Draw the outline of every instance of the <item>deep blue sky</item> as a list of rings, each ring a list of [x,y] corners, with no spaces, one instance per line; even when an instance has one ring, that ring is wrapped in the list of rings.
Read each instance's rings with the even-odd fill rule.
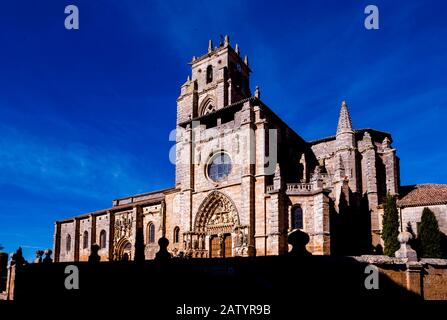
[[[204,54],[210,37],[217,43],[221,34],[229,34],[231,43],[239,43],[242,54],[248,54],[253,71],[251,85],[260,85],[263,100],[304,138],[310,140],[334,134],[341,100],[347,99],[355,128],[369,127],[391,132],[401,160],[402,183],[447,183],[445,134],[447,114],[447,4],[443,1],[363,1],[359,0],[270,2],[254,1],[136,1],[108,0],[26,1],[19,0],[3,2],[0,11],[0,241],[9,253],[22,245],[27,257],[32,257],[35,249],[51,247],[55,220],[110,206],[113,198],[171,186],[174,182],[174,167],[168,160],[168,153],[173,143],[167,138],[175,125],[176,101],[180,87],[189,73],[188,63],[192,56]],[[64,27],[64,7],[74,3],[80,8],[80,31],[67,31]],[[378,5],[380,12],[380,30],[373,31],[364,29],[364,8],[369,4]]]

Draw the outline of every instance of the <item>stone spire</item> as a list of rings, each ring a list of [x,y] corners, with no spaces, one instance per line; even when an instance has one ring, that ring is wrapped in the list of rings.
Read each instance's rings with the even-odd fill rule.
[[[341,133],[348,132],[353,132],[352,123],[351,117],[349,113],[348,108],[345,101],[343,101],[341,106],[338,124],[337,129],[337,135]]]
[[[248,57],[249,56],[245,55],[244,60],[245,65],[247,65],[248,67],[249,62],[248,61]]]

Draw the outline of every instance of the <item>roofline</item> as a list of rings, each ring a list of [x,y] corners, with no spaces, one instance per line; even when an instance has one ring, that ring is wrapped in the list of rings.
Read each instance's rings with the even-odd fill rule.
[[[204,119],[205,119],[211,116],[233,108],[242,104],[248,101],[253,101],[258,98],[255,98],[254,96],[250,96],[252,97],[245,98],[219,109],[201,116],[198,116],[194,118],[178,123],[177,125],[183,127],[190,123]]]
[[[417,203],[411,204],[399,204],[399,200],[397,203],[397,206],[400,208],[413,207],[429,206],[438,205],[447,205],[447,200],[443,200],[445,201],[426,202]]]
[[[356,134],[364,132],[369,131],[377,133],[387,135],[391,140],[392,143],[392,137],[390,133],[383,131],[371,128],[362,128],[360,129],[356,129],[354,130],[354,134]],[[336,139],[336,135],[331,135],[333,136],[330,136],[314,140],[307,142],[312,145],[320,143],[329,141],[334,140]]]
[[[165,193],[170,191],[176,189],[175,187],[168,187],[170,188],[166,188],[152,191],[139,194],[131,195],[130,196],[113,199],[113,201],[118,201],[134,197],[138,197],[155,194],[158,193]]]
[[[179,126],[183,127],[190,123],[194,121],[199,121],[220,113],[240,106],[246,102],[250,101],[253,102],[257,102],[262,109],[266,111],[278,122],[285,127],[290,130],[293,134],[304,142],[306,142],[303,137],[302,137],[292,128],[283,120],[268,106],[260,99],[254,96],[250,96],[250,97],[242,99],[238,101],[224,107],[216,110],[207,114],[200,116],[194,118],[177,124]]]
[[[434,201],[430,202],[431,201],[415,203],[407,204],[401,204],[402,199],[398,199],[397,204],[398,208],[417,207],[425,206],[442,205],[447,205],[447,200],[438,201]],[[433,183],[420,183],[422,184],[418,184],[406,185],[400,186],[399,190],[400,192],[402,188],[415,188],[418,186],[425,186],[429,185],[434,186],[444,186],[447,184]]]
[[[95,211],[82,214],[60,220],[56,220],[55,223],[61,223],[72,222],[77,219],[81,219],[88,218],[91,216],[97,216],[109,213],[109,212],[114,213],[123,210],[129,209],[133,209],[134,207],[155,204],[160,203],[165,199],[164,195],[172,192],[178,190],[174,187],[169,188],[156,191],[145,193],[139,195],[135,195],[135,197],[159,193],[163,195],[162,196],[147,200],[127,203],[122,205],[114,206],[107,208]],[[130,198],[133,196],[125,198],[120,198],[125,199]]]

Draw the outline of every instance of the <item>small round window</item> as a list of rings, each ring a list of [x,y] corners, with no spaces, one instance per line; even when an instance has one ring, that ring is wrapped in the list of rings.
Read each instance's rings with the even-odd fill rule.
[[[231,160],[227,153],[218,153],[212,157],[207,167],[207,173],[209,178],[216,182],[220,181],[226,178],[229,174],[231,170]]]

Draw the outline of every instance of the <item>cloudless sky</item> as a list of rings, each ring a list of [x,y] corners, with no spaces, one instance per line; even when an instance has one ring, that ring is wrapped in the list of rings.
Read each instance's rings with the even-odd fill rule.
[[[27,258],[32,258],[36,249],[52,247],[55,220],[111,206],[111,199],[172,186],[174,182],[174,167],[167,157],[174,142],[168,140],[170,131],[175,128],[176,104],[180,86],[189,74],[189,60],[206,52],[208,38],[218,44],[220,35],[229,34],[231,44],[239,43],[243,55],[248,54],[252,71],[251,86],[260,85],[263,100],[305,139],[310,140],[335,134],[341,100],[347,100],[355,128],[372,128],[393,133],[394,146],[401,159],[401,184],[430,183],[447,183],[446,159],[447,79],[447,3],[443,1],[367,1],[357,0],[267,1],[213,1],[61,0],[29,1],[3,1],[0,10],[0,242],[8,253],[22,245]],[[76,4],[80,11],[80,30],[69,31],[64,28],[64,7],[70,4]],[[364,9],[370,3],[379,7],[380,30],[364,29]]]

